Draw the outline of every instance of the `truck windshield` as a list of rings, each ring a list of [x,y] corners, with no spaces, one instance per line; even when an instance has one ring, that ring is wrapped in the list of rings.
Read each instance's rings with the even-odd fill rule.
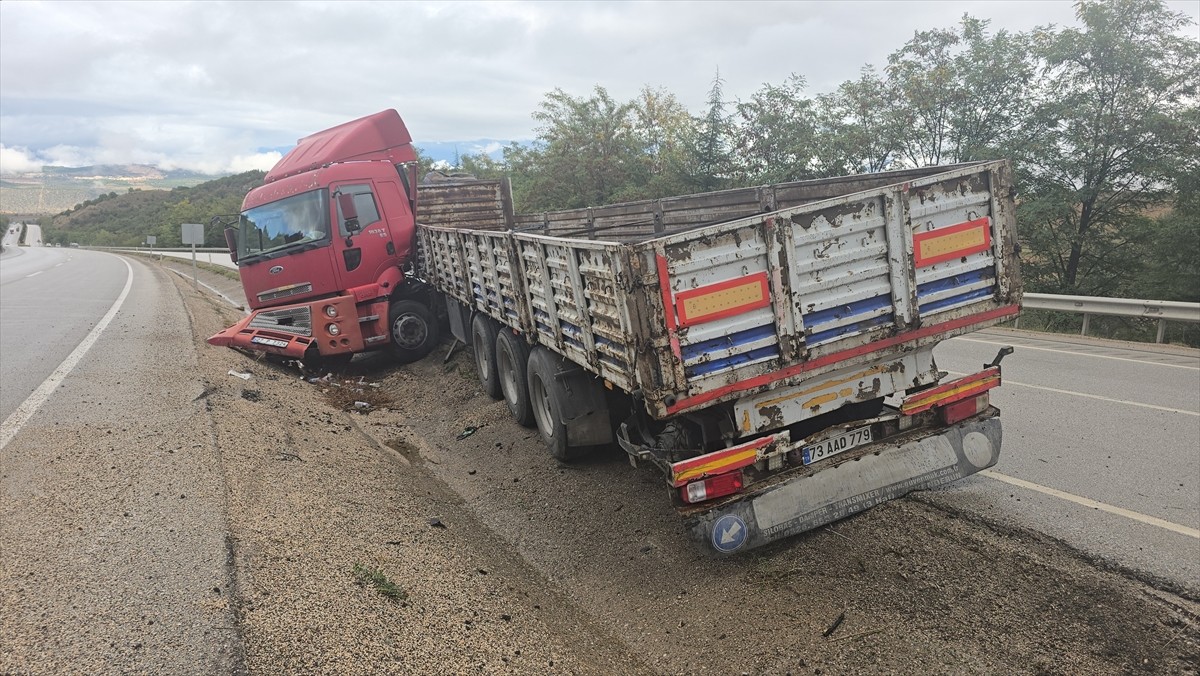
[[[263,254],[309,243],[330,241],[329,214],[327,192],[322,189],[296,195],[247,210],[241,214],[239,233],[239,258],[245,259]]]

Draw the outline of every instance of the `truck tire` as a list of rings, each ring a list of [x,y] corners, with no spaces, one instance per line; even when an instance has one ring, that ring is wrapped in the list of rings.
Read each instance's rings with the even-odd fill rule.
[[[497,326],[495,322],[485,315],[477,314],[472,321],[472,349],[478,376],[484,392],[493,399],[499,399],[501,395],[501,386],[497,372]]]
[[[523,426],[532,427],[535,422],[529,394],[528,377],[529,348],[523,339],[507,328],[502,328],[499,332],[495,345],[495,361],[501,393],[514,419]]]
[[[432,313],[425,305],[413,300],[396,300],[389,305],[389,349],[394,358],[401,363],[410,363],[420,360],[432,351],[439,341],[439,327]]]
[[[534,419],[538,429],[552,456],[561,461],[568,461],[575,457],[567,443],[567,431],[561,415],[562,407],[561,400],[565,395],[555,376],[558,371],[557,357],[543,347],[538,346],[533,349],[528,362],[527,375],[528,392]]]

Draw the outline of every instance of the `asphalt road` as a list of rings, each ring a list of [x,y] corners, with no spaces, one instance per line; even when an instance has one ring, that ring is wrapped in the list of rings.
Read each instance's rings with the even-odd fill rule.
[[[4,384],[0,391],[0,419],[6,419],[74,349],[109,308],[126,283],[127,269],[121,259],[112,255],[67,248],[21,247],[6,250],[0,260],[0,347],[0,376]]]
[[[23,248],[0,259],[0,493],[0,673],[226,673],[239,671],[241,648],[229,599],[230,585],[224,483],[202,385],[179,374],[195,370],[197,359],[189,318],[167,273],[133,258],[66,248]]]
[[[1017,331],[989,330],[945,342],[934,351],[939,368],[954,372],[973,372],[991,359],[1002,345],[1013,345],[1016,351],[1003,361],[1003,385],[993,393],[992,402],[1002,410],[1004,438],[1000,462],[987,476],[972,477],[939,492],[927,494],[929,501],[1007,524],[1029,528],[1058,539],[1095,558],[1200,596],[1200,393],[1200,358],[1195,351]],[[1035,485],[1014,485],[1010,478]]]

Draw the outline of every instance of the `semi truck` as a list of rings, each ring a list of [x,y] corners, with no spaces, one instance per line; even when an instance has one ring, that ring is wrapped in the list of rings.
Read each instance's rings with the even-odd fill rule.
[[[237,225],[224,231],[253,313],[208,342],[309,360],[343,360],[359,352],[385,348],[402,362],[421,359],[438,344],[444,327],[471,348],[482,388],[506,404],[517,424],[536,427],[554,459],[567,463],[597,447],[618,445],[632,463],[662,473],[667,494],[697,539],[720,555],[734,554],[841,519],[909,492],[948,484],[996,464],[1002,440],[999,412],[988,397],[1001,382],[1002,350],[976,373],[952,379],[935,365],[933,349],[940,341],[1017,317],[1021,295],[1011,167],[1003,160],[803,181],[544,213],[515,213],[507,180],[420,180],[411,138],[399,114],[390,109],[303,138],[246,197]]]

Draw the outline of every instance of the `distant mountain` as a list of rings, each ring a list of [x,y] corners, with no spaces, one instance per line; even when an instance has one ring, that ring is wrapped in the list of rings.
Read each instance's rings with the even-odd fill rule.
[[[44,166],[40,172],[6,175],[0,183],[0,213],[15,214],[50,214],[60,212],[105,195],[142,190],[165,190],[196,185],[218,177],[187,170],[166,170],[148,165],[100,165],[80,167]]]
[[[477,139],[468,141],[444,141],[428,142],[414,141],[413,145],[419,149],[421,153],[435,161],[443,161],[453,165],[458,158],[468,155],[486,154],[494,160],[501,161],[503,148],[507,147],[512,141],[492,139]],[[525,143],[523,140],[517,143]]]
[[[134,246],[146,241],[147,236],[156,236],[158,246],[180,246],[181,223],[209,223],[213,216],[237,213],[247,192],[262,183],[264,172],[253,171],[208,181],[191,187],[177,187],[170,190],[152,189],[148,190],[130,189],[122,193],[109,192],[85,201],[56,216],[43,228],[45,241],[62,243],[75,242],[86,245],[115,246]],[[216,227],[205,227],[206,246],[224,246],[223,234]]]

